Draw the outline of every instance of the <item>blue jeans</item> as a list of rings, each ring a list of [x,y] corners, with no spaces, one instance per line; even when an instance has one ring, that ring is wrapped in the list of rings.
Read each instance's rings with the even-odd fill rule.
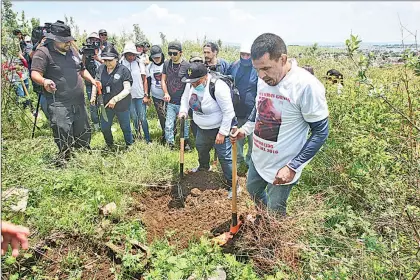
[[[232,182],[232,146],[229,137],[225,137],[225,141],[221,144],[215,144],[216,137],[218,133],[219,129],[204,130],[199,127],[197,128],[196,143],[196,148],[198,152],[199,162],[199,167],[207,170],[210,166],[210,150],[214,147],[216,151],[219,160],[225,177],[230,186]]]
[[[106,144],[109,146],[113,146],[113,137],[111,129],[112,124],[114,116],[116,115],[124,136],[125,142],[127,146],[133,144],[133,139],[130,122],[130,109],[122,112],[118,112],[110,108],[106,108],[105,110],[108,118],[108,122],[104,120],[101,114],[101,130],[105,139]]]
[[[168,103],[166,111],[165,133],[165,137],[168,144],[174,144],[174,131],[176,123],[176,119],[179,113],[180,105],[176,105],[174,104]],[[187,139],[189,138],[189,122],[188,117],[185,121],[184,134],[184,138]]]
[[[50,120],[50,117],[48,111],[48,107],[47,100],[44,94],[40,93],[37,93],[41,95],[40,100],[40,105],[41,109],[45,115],[48,120]]]
[[[245,138],[238,140],[237,143],[237,159],[238,163],[244,162],[248,165],[251,158],[252,149],[253,143],[253,134],[250,134],[250,135],[246,137],[248,140],[248,149],[245,159],[243,153],[245,141]],[[245,118],[238,118],[238,128],[242,127],[247,121],[249,119]]]
[[[270,209],[285,216],[286,213],[287,201],[289,195],[292,188],[296,183],[289,185],[274,185],[265,181],[258,173],[255,168],[252,158],[249,162],[249,167],[247,177],[247,189],[251,197],[256,204],[262,203]]]
[[[85,84],[86,91],[90,108],[90,112],[91,120],[93,123],[93,124],[97,124],[99,123],[98,108],[96,105],[91,105],[90,102],[92,90],[92,84]]]
[[[149,143],[150,141],[150,137],[148,123],[146,118],[147,106],[147,105],[143,103],[143,99],[141,98],[133,98],[131,103],[130,110],[131,120],[133,121],[135,129],[137,135],[140,136],[141,134],[139,130],[139,124],[140,122],[144,133],[146,142]]]
[[[25,98],[26,94],[25,93],[21,82],[20,81],[18,82],[14,82],[16,95],[17,95],[17,102],[18,104],[21,98]],[[28,78],[24,80],[24,83],[27,90],[29,93],[29,80]],[[30,100],[25,100],[24,104],[23,102],[24,108],[25,108],[30,105]]]

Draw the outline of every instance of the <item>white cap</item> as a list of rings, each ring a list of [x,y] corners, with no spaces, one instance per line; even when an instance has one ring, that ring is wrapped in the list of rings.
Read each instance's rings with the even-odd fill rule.
[[[31,41],[31,37],[29,36],[25,36],[24,39],[25,42],[30,41]]]
[[[251,44],[249,43],[242,43],[240,48],[240,52],[243,53],[249,53],[250,55],[251,51]]]
[[[123,55],[127,53],[139,54],[139,52],[138,52],[134,43],[130,41],[126,42],[126,43],[124,47],[123,53],[122,53]]]

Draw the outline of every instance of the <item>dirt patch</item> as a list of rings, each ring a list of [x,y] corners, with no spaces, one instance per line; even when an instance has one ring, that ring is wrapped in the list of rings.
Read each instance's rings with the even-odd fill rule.
[[[187,247],[189,242],[197,240],[204,235],[212,237],[228,230],[231,219],[231,201],[227,197],[228,193],[227,188],[219,174],[215,172],[200,172],[196,173],[191,173],[185,176],[181,183],[184,200],[184,207],[180,207],[180,204],[174,206],[174,201],[177,197],[177,185],[171,188],[155,190],[150,190],[142,195],[134,194],[138,201],[137,211],[135,215],[138,215],[145,225],[147,229],[149,242],[165,237],[166,233],[170,233],[167,237],[170,243],[176,245],[181,248]],[[238,201],[238,215],[243,215],[252,212],[254,208],[253,204],[250,200],[245,191],[242,191]],[[245,183],[244,178],[240,178],[240,184],[244,190]]]
[[[75,277],[78,279],[113,279],[114,276],[110,269],[113,265],[114,261],[112,252],[105,246],[92,240],[76,236],[71,236],[60,233],[56,233],[51,235],[46,239],[32,247],[32,257],[23,261],[25,262],[20,265],[27,268],[36,267],[39,273],[45,277],[50,278],[65,279]],[[24,272],[21,271],[21,276],[24,276],[25,274],[32,275],[31,268]]]

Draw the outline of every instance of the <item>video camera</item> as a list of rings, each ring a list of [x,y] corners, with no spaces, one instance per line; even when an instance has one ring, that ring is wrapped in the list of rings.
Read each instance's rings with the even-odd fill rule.
[[[220,65],[220,64],[211,65],[205,64],[208,70],[212,71],[216,71],[217,67],[221,66]]]
[[[42,38],[46,36],[46,34],[51,32],[51,23],[45,23],[44,26],[40,26],[36,27],[32,30],[31,37],[32,42],[34,45],[42,40]]]
[[[96,65],[94,60],[94,56],[97,55],[96,50],[100,48],[100,41],[92,41],[88,38],[85,43],[82,44],[83,48],[78,52],[85,57],[85,64],[86,68],[91,75],[95,75],[96,69]]]

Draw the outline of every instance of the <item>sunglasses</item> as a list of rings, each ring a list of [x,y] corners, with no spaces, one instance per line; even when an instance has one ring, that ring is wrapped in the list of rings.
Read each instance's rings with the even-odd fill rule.
[[[176,56],[180,53],[178,52],[168,52],[168,55],[171,56]]]
[[[193,60],[190,62],[195,63],[202,63],[202,60]]]
[[[101,33],[103,34],[99,34],[99,36],[107,36],[107,33]]]

